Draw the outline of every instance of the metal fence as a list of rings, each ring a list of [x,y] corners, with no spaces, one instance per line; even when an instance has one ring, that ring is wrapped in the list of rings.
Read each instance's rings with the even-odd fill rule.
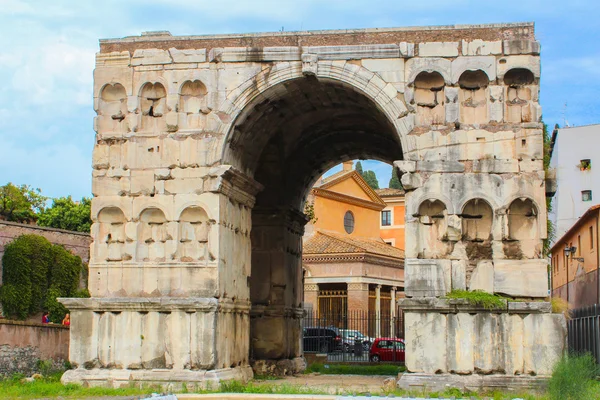
[[[398,309],[395,314],[389,313],[377,313],[361,310],[330,313],[320,313],[309,309],[303,319],[302,340],[304,352],[327,354],[327,361],[340,362],[404,362],[404,317],[402,310]],[[374,347],[373,345],[378,337],[379,339]]]
[[[597,304],[592,306],[576,309],[571,311],[571,318],[568,322],[568,342],[569,350],[580,353],[590,352],[595,358],[597,363],[600,364],[600,305]]]

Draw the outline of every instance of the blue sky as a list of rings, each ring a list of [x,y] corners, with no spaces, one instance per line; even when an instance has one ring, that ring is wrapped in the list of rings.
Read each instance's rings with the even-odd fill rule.
[[[174,0],[32,1],[0,0],[0,75],[3,83],[0,87],[0,185],[9,182],[30,184],[49,196],[89,196],[91,191],[91,156],[94,140],[92,98],[92,72],[99,39],[135,35],[148,30],[168,30],[175,35],[291,30],[304,30],[535,21],[537,38],[542,44],[542,81],[541,98],[545,123],[563,125],[565,116],[571,125],[600,123],[600,0],[551,0],[488,1],[449,0],[410,1],[306,0],[301,1],[273,0],[234,1]],[[391,171],[387,165],[375,162],[363,162],[363,168],[377,171],[381,185],[386,187]]]

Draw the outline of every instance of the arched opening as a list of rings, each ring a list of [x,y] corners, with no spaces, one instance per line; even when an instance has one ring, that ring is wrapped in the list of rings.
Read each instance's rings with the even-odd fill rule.
[[[475,264],[480,260],[492,260],[492,230],[494,218],[492,208],[487,201],[479,198],[469,200],[464,206],[461,214],[462,222],[462,240],[465,245],[468,259],[471,264]]]
[[[519,123],[524,122],[533,122],[531,101],[538,95],[536,94],[537,88],[532,87],[535,83],[535,78],[533,74],[530,70],[523,68],[513,68],[504,74],[504,81],[506,88],[506,102],[507,112],[506,116],[507,122]]]
[[[127,96],[125,88],[119,83],[105,85],[101,90],[98,105],[98,125],[97,127],[98,131],[113,132],[124,132],[126,129],[125,122],[125,118],[128,112],[127,107]]]
[[[160,131],[164,131],[166,128],[165,118],[164,117],[167,111],[166,100],[166,89],[161,83],[157,82],[155,83],[147,83],[143,85],[139,95],[139,108],[141,115],[141,126],[142,130]]]
[[[251,250],[251,270],[249,280],[249,296],[251,303],[250,357],[254,360],[270,360],[293,359],[301,356],[301,322],[303,290],[302,239],[307,218],[304,212],[305,201],[314,184],[321,175],[335,165],[353,159],[374,159],[389,163],[403,158],[399,134],[386,115],[371,98],[350,85],[329,79],[309,77],[282,82],[268,89],[244,107],[231,129],[223,160],[263,184],[263,189],[256,197],[256,202],[252,211]],[[348,217],[343,219],[345,227],[352,230],[352,218]]]
[[[445,96],[444,92],[445,82],[441,74],[437,72],[424,72],[418,74],[415,79],[414,84],[415,91],[414,98],[417,107],[416,120],[416,125],[421,126],[445,124]]]
[[[460,89],[459,95],[460,109],[460,122],[466,124],[480,124],[488,122],[488,104],[487,100],[489,96],[487,89],[489,85],[489,79],[485,72],[481,70],[472,71],[468,70],[463,72],[458,81]]]
[[[165,261],[167,258],[167,241],[173,240],[169,234],[167,228],[167,220],[163,211],[157,208],[147,208],[141,212],[139,219],[137,233],[137,261],[145,262],[154,261]]]
[[[537,258],[541,256],[540,234],[539,229],[538,211],[536,206],[530,198],[518,198],[511,203],[507,211],[507,224],[508,238],[504,243],[504,252],[506,257],[510,259],[526,259]]]
[[[434,199],[430,199],[422,202],[419,208],[419,225],[418,227],[420,248],[418,256],[422,259],[435,259],[442,258],[448,255],[452,250],[450,244],[445,240],[447,236],[447,212],[446,205],[441,201]]]
[[[125,253],[125,229],[126,219],[122,210],[116,207],[105,207],[98,214],[97,221],[94,225],[93,229],[95,238],[95,250],[94,254],[96,262],[107,262],[126,261],[131,259],[131,255]]]
[[[181,86],[179,101],[178,110],[181,114],[180,123],[180,129],[200,129],[204,128],[206,115],[210,112],[206,101],[207,90],[206,86],[199,80],[192,81],[187,81]]]

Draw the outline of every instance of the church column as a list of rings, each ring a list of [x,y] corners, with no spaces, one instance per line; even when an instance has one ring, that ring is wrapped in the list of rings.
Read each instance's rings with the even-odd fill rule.
[[[390,305],[390,335],[391,337],[395,337],[395,328],[396,306],[396,292],[397,288],[395,287],[396,286],[392,287],[390,292],[391,296]]]
[[[318,309],[318,294],[319,288],[318,284],[304,284],[304,309],[308,310],[312,310],[313,314],[315,317]]]
[[[381,285],[377,285],[376,288],[376,294],[375,309],[377,322],[376,325],[376,336],[379,337],[381,336]]]

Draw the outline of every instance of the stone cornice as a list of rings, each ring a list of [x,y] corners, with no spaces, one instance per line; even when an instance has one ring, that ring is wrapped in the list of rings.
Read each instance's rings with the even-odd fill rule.
[[[324,253],[322,254],[312,254],[308,255],[304,254],[302,258],[303,263],[323,264],[324,263],[345,263],[360,262],[404,269],[404,259],[400,259],[392,257],[388,257],[369,253],[332,253],[330,254]]]
[[[249,207],[253,207],[255,203],[255,195],[263,189],[263,185],[241,172],[228,165],[217,168],[216,171],[211,171],[215,175],[220,177],[216,186],[213,191],[222,193],[236,201]]]
[[[304,232],[304,227],[309,221],[306,215],[298,210],[287,208],[255,208],[253,211],[253,223],[262,226],[277,226],[282,225],[282,220],[285,227],[291,229],[294,233],[302,235]]]
[[[58,300],[70,310],[84,310],[114,312],[121,311],[136,311],[140,312],[149,311],[164,311],[215,312],[237,312],[248,313],[250,309],[250,303],[238,301],[234,302],[230,300],[222,300],[214,298],[174,298],[163,297],[159,298],[58,298]]]
[[[385,203],[377,203],[360,199],[355,197],[335,192],[325,189],[318,188],[314,188],[312,191],[315,196],[317,196],[343,202],[354,205],[367,208],[378,211],[382,211],[385,207]]]
[[[303,308],[297,307],[291,307],[268,305],[252,305],[250,312],[251,317],[278,317],[299,318],[303,318],[305,312]]]
[[[472,304],[466,299],[453,299],[428,297],[414,298],[402,298],[398,300],[398,304],[404,311],[417,312],[432,312],[447,313],[470,312],[504,313],[515,314],[550,313],[552,310],[550,302],[527,302],[509,301],[503,300],[504,305],[501,308],[487,309],[483,306]]]

